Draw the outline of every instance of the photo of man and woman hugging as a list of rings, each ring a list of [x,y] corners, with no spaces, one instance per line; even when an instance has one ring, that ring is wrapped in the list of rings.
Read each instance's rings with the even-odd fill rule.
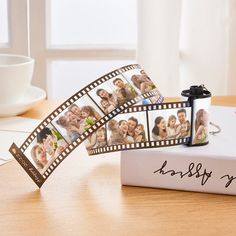
[[[142,94],[146,92],[148,92],[156,88],[156,86],[154,84],[145,72],[144,70],[140,70],[140,72],[141,73],[132,75],[131,80],[136,88],[139,89],[139,90],[141,93]]]
[[[168,120],[166,121],[163,116],[158,116],[155,118],[153,127],[151,131],[152,135],[152,139],[155,141],[165,140],[172,139],[185,138],[190,136],[190,130],[191,126],[189,120],[187,120],[187,114],[186,109],[179,109],[178,111],[177,109],[177,117],[176,116],[172,114],[173,115],[169,115]],[[178,117],[178,124],[177,122],[177,118]]]
[[[52,127],[48,126],[43,129],[37,134],[36,139],[36,145],[34,141],[32,148],[30,148],[30,152],[32,160],[34,165],[42,175],[45,171],[60,154],[67,146],[67,144],[60,133]]]
[[[145,128],[143,124],[139,123],[138,119],[133,116],[132,116],[127,119],[129,120],[121,120],[117,121],[116,119],[113,119],[109,121],[107,127],[110,134],[110,135],[108,139],[108,145],[130,144],[133,143],[142,142],[146,142]]]
[[[128,101],[135,98],[138,94],[132,86],[123,78],[118,76],[112,80],[112,82],[108,81],[106,85],[99,86],[96,90],[96,94],[98,103],[101,107],[103,111],[107,114],[114,110],[116,108],[122,105]]]
[[[163,97],[158,90],[156,86],[151,80],[144,70],[140,69],[133,69],[135,70],[128,71],[124,73],[124,77],[137,89],[138,93],[141,94],[152,91],[156,91],[157,94],[154,96],[147,99],[143,99],[142,104],[152,104],[159,103],[163,102]]]
[[[65,113],[55,120],[54,124],[61,132],[66,140],[70,143],[78,139],[80,135],[84,133],[87,130],[101,118],[101,116],[92,106],[88,105],[87,105],[80,107],[76,104],[75,103],[71,105],[70,105]]]

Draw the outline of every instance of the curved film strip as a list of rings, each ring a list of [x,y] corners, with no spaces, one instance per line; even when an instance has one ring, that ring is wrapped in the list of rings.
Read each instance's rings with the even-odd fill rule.
[[[130,107],[108,122],[102,127],[94,133],[86,140],[85,144],[88,151],[89,155],[94,155],[123,150],[164,147],[182,144],[186,144],[190,146],[204,145],[208,143],[208,125],[209,127],[208,116],[211,99],[211,93],[202,85],[198,86],[191,86],[190,89],[182,91],[183,98],[188,101],[157,104],[137,105]]]
[[[154,104],[134,106],[129,108],[108,122],[88,139],[86,141],[86,145],[89,155],[93,155],[123,150],[135,149],[152,148],[163,147],[190,143],[191,134],[192,108],[189,102],[174,102],[172,103]]]
[[[51,113],[46,119],[42,121],[19,148],[13,143],[10,149],[11,153],[37,185],[41,187],[46,180],[63,160],[79,145],[84,142],[89,154],[92,155],[123,150],[147,148],[153,148],[164,147],[183,144],[191,145],[203,145],[208,143],[208,111],[210,104],[210,92],[202,86],[191,86],[190,90],[183,90],[184,94],[188,99],[182,102],[162,103],[164,99],[154,84],[140,66],[136,64],[134,65],[129,65],[113,71],[101,77],[82,89],[67,100]]]
[[[102,127],[120,113],[137,103],[145,104],[162,103],[164,99],[154,84],[139,65],[135,64],[122,67],[103,76],[91,83],[68,99],[56,109],[47,117],[36,128],[19,148],[13,143],[10,149],[11,153],[20,164],[39,187],[41,186],[61,162],[79,145],[85,140],[88,139]]]

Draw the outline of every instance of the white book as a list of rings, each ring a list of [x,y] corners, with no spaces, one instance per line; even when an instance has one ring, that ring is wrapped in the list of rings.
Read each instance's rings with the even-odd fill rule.
[[[122,185],[143,186],[143,187],[162,188],[190,191],[205,192],[227,194],[236,194],[236,108],[232,107],[222,107],[212,106],[210,109],[210,121],[220,126],[223,131],[215,136],[210,135],[208,145],[195,147],[179,146],[163,148],[137,150],[129,151],[125,151],[121,153],[121,179]],[[209,127],[210,131],[215,128]]]

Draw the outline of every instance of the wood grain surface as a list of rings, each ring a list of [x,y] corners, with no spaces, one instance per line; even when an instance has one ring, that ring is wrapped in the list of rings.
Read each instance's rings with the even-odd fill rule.
[[[40,190],[35,185],[16,161],[11,162],[0,167],[0,236],[11,235],[44,235],[48,236],[61,235],[168,235],[236,235],[236,196],[221,195],[148,188],[121,186],[120,177],[119,153],[115,153],[96,157],[88,157],[82,144],[63,162],[46,182]],[[44,101],[22,116],[27,117],[42,119],[60,103],[49,101]],[[212,104],[236,106],[236,97],[214,97]]]

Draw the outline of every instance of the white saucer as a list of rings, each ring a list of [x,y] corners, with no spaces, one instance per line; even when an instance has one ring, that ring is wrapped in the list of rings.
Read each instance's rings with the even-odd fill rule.
[[[24,96],[18,102],[10,104],[0,104],[0,117],[15,116],[23,113],[31,108],[42,100],[45,99],[46,95],[45,91],[37,87],[31,86],[27,89],[27,90]]]

